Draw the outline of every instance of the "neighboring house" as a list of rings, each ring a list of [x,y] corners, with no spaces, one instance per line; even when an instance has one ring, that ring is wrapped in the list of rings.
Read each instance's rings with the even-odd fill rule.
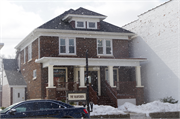
[[[6,107],[10,105],[18,102],[26,100],[25,99],[25,93],[26,83],[23,78],[23,77],[20,72],[18,67],[17,60],[15,59],[3,59],[3,63],[4,67],[3,72],[3,85],[2,102],[2,106],[5,107]]]
[[[0,77],[0,108],[2,106],[2,82],[1,82],[1,77]],[[1,49],[4,46],[4,43],[0,43],[0,51]],[[0,73],[2,69],[0,68]],[[1,62],[1,61],[0,61]],[[1,66],[0,66],[1,67]],[[0,76],[1,76],[1,75]]]
[[[97,104],[105,104],[105,101],[109,100],[109,104],[116,106],[122,104],[127,101],[131,102],[135,104],[140,104],[144,103],[143,95],[144,97],[143,87],[141,84],[141,73],[140,62],[147,60],[144,58],[130,58],[129,53],[129,43],[131,39],[135,34],[122,28],[113,25],[104,21],[103,21],[107,16],[82,8],[75,10],[71,9],[35,29],[24,39],[16,46],[17,51],[19,52],[17,57],[21,72],[27,84],[27,99],[34,99],[38,98],[43,99],[47,99],[66,100],[66,91],[81,91],[86,90],[86,81],[85,77],[86,71],[85,66],[86,64],[85,55],[87,48],[89,51],[89,72],[88,72],[90,83],[90,100]]]
[[[167,2],[140,15],[139,14],[139,19],[133,22],[128,24],[122,27],[133,32],[138,35],[132,40],[130,44],[131,52],[131,57],[139,57],[137,58],[145,57],[149,60],[141,64],[142,68],[142,84],[146,87],[144,88],[145,94],[145,102],[149,102],[171,96],[175,99],[180,101],[180,89],[179,91],[180,83],[180,72],[179,74],[180,61],[179,59],[180,53],[179,49],[180,45],[179,39],[180,29],[179,31],[180,26],[179,21],[180,23],[180,12],[179,5],[180,7],[180,2],[176,0],[171,0]]]

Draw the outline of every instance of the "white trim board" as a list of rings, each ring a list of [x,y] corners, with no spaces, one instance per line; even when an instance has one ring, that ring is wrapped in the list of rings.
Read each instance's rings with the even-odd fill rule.
[[[69,58],[53,57],[44,57],[40,59],[36,59],[35,63],[42,63],[43,65],[43,67],[48,67],[50,65],[68,66],[85,66],[86,64],[86,59],[84,58]],[[146,59],[106,59],[94,58],[90,58],[88,59],[89,65],[90,66],[140,66],[140,61],[146,61]]]

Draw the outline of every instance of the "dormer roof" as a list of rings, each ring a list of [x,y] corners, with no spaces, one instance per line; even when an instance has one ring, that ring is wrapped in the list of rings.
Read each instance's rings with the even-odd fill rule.
[[[106,17],[106,16],[99,13],[88,10],[84,8],[81,7],[79,8],[78,9],[73,11],[74,12],[71,12],[65,16],[62,20],[69,20],[73,17],[77,17],[90,18],[97,18],[101,20],[105,19]]]

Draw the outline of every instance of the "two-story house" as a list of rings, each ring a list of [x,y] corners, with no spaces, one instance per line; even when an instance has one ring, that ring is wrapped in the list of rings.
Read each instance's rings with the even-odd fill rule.
[[[17,58],[21,72],[27,84],[27,99],[33,99],[37,98],[44,99],[49,99],[66,100],[66,91],[79,91],[86,90],[86,81],[85,76],[86,70],[85,66],[86,64],[85,55],[87,48],[89,52],[89,66],[88,71],[90,84],[90,100],[97,104],[105,103],[105,100],[110,100],[114,106],[120,105],[127,101],[137,104],[141,104],[144,102],[143,95],[144,97],[143,87],[141,84],[141,70],[140,62],[147,60],[144,58],[129,58],[129,42],[135,34],[124,29],[103,21],[107,16],[82,8],[80,8],[75,10],[71,9],[45,23],[34,30],[15,47],[18,51]]]
[[[2,82],[0,78],[0,108],[2,105]],[[4,45],[4,43],[0,43],[0,51],[1,49]],[[1,68],[1,70],[2,70],[2,69]]]

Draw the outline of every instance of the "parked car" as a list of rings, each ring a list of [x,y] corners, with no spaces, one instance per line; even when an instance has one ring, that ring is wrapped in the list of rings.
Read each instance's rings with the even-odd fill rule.
[[[89,118],[89,114],[88,113],[84,107],[79,107],[77,108],[73,106],[59,101],[53,100],[27,100],[29,101],[25,101],[14,104],[6,108],[0,112],[1,113],[0,116],[2,118],[27,118],[25,117],[32,118],[81,118],[81,117],[85,118]]]

